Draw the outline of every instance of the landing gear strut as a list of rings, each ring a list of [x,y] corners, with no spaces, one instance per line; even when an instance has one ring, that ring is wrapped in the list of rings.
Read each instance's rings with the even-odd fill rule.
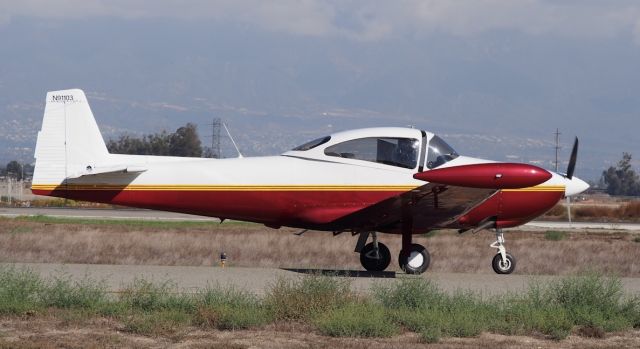
[[[494,271],[498,274],[511,274],[515,270],[516,264],[516,259],[511,254],[507,253],[504,244],[505,241],[502,229],[496,228],[496,241],[491,244],[490,247],[495,248],[499,251],[494,257],[492,261],[492,266]]]
[[[413,223],[413,217],[409,208],[409,202],[403,202],[402,217],[401,223],[402,245],[398,260],[400,267],[403,270],[408,274],[420,274],[426,271],[430,263],[430,257],[429,253],[424,246],[412,243]]]
[[[383,271],[389,266],[391,259],[391,255],[387,246],[377,240],[377,232],[371,233],[373,240],[373,242],[366,244],[360,251],[360,260],[363,267],[368,271]],[[363,235],[366,243],[367,235]]]

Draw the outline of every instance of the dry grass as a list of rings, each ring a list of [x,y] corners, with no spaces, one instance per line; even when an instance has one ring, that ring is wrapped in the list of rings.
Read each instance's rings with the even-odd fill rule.
[[[335,237],[326,232],[309,232],[301,236],[292,235],[296,230],[286,228],[275,230],[252,224],[204,224],[181,227],[177,225],[162,230],[152,226],[128,226],[123,224],[45,223],[14,219],[0,219],[0,262],[36,262],[116,264],[176,265],[209,266],[219,263],[219,254],[223,249],[229,257],[228,264],[233,266],[361,269],[357,254],[352,251],[357,239],[347,233]],[[562,241],[547,240],[544,232],[509,231],[506,235],[508,249],[518,260],[518,274],[572,274],[586,269],[623,276],[640,277],[640,244],[634,241],[638,236],[630,233],[606,233],[568,232]],[[441,231],[431,237],[418,236],[413,239],[429,248],[432,256],[431,270],[437,272],[459,272],[492,273],[490,263],[495,251],[486,246],[495,239],[493,235],[485,232],[460,235],[452,231]],[[400,248],[400,236],[382,235],[380,240],[388,245],[393,253],[391,268],[398,270],[396,256]]]
[[[640,200],[635,200],[619,205],[594,205],[572,204],[571,209],[571,214],[573,219],[585,221],[623,222],[640,222]],[[564,203],[559,203],[545,214],[544,218],[563,220],[567,220],[567,210]]]

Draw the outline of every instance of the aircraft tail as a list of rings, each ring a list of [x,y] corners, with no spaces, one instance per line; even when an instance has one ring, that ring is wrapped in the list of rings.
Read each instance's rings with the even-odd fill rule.
[[[47,93],[45,110],[41,129],[38,134],[35,152],[36,161],[33,180],[33,184],[60,184],[73,175],[87,170],[104,161],[110,156],[83,91],[78,89],[52,91]]]

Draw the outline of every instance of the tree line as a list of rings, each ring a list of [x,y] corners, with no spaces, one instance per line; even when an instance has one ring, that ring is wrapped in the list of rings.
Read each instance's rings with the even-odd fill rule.
[[[622,158],[616,166],[610,166],[607,170],[603,171],[601,179],[601,186],[606,187],[606,192],[611,195],[620,196],[640,196],[640,178],[631,165],[632,156],[630,153],[624,152]]]
[[[32,177],[34,168],[33,164],[25,164],[21,163],[16,160],[9,161],[4,167],[0,167],[0,176],[14,179],[19,180]]]
[[[120,154],[155,155],[169,156],[192,157],[202,157],[203,153],[203,148],[197,132],[197,126],[191,123],[187,123],[184,127],[179,127],[174,133],[168,133],[164,131],[158,133],[145,135],[141,137],[137,137],[125,134],[116,139],[111,139],[106,143],[109,152]]]

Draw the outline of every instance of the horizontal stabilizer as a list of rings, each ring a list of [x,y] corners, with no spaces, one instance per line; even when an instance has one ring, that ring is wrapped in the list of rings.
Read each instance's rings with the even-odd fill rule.
[[[141,173],[146,171],[147,169],[143,167],[138,166],[124,165],[114,165],[112,166],[98,167],[92,168],[94,167],[89,166],[84,170],[74,174],[68,177],[68,179],[73,179],[88,176],[92,176],[106,174],[116,174],[120,173],[124,174],[129,173]]]

